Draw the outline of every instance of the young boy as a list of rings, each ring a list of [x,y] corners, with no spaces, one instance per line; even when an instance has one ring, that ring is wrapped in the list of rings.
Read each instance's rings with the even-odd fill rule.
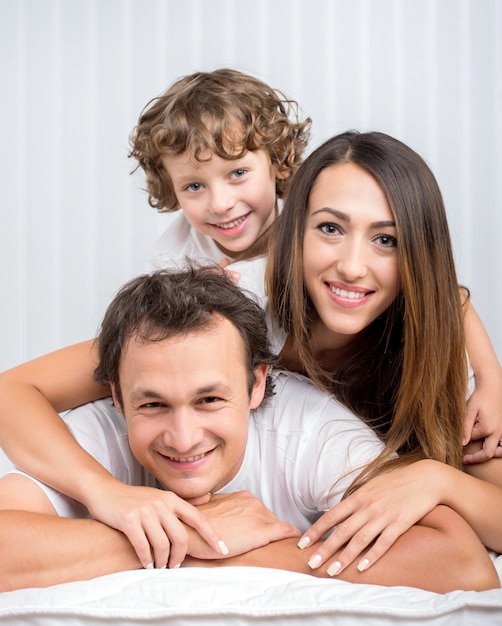
[[[278,214],[278,202],[282,197],[289,181],[301,162],[309,138],[310,119],[298,120],[297,104],[254,77],[229,69],[221,69],[208,73],[201,72],[179,79],[162,95],[151,102],[141,115],[138,124],[131,135],[132,155],[145,173],[149,203],[158,210],[169,212],[181,210],[157,243],[151,261],[152,267],[167,267],[187,259],[212,263],[250,258],[267,249],[261,240]]]

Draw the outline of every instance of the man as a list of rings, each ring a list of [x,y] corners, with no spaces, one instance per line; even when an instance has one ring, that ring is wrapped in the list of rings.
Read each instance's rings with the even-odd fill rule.
[[[312,571],[307,563],[317,546],[297,550],[297,537],[325,510],[339,500],[359,470],[377,455],[382,444],[357,418],[301,376],[280,371],[271,378],[267,369],[276,361],[269,349],[263,311],[242,293],[221,270],[192,268],[178,273],[159,272],[133,280],[121,289],[106,312],[98,340],[99,356],[96,379],[110,382],[115,408],[109,398],[74,410],[65,419],[77,438],[116,478],[145,491],[155,504],[140,522],[150,546],[162,545],[154,554],[156,566],[248,564],[284,568],[326,577],[326,565]],[[48,585],[142,567],[135,550],[126,535],[91,518],[82,506],[19,471],[0,479],[0,590]],[[448,507],[439,507],[406,533],[371,569],[361,572],[351,565],[338,576],[348,581],[411,585],[442,592],[454,589],[484,589],[498,586],[498,578],[487,553],[469,526]],[[207,543],[196,530],[196,515],[207,515],[216,531]],[[276,515],[266,511],[256,499],[241,490],[248,490]]]

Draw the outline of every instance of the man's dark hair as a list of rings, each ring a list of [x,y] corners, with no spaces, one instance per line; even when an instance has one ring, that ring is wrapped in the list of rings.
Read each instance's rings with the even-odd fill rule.
[[[250,394],[255,381],[254,371],[261,364],[273,365],[277,359],[270,349],[265,314],[259,305],[234,284],[226,272],[218,267],[201,267],[191,266],[181,271],[161,270],[132,279],[120,289],[106,311],[97,340],[99,361],[94,373],[96,381],[114,383],[119,401],[122,401],[119,380],[119,372],[122,352],[128,340],[132,338],[147,343],[161,341],[169,337],[188,334],[211,326],[220,318],[226,318],[235,326],[241,335],[248,374],[248,388]],[[268,377],[265,398],[272,394],[272,385]]]

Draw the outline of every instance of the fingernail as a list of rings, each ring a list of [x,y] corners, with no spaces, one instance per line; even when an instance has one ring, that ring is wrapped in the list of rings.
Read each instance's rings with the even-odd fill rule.
[[[313,556],[312,556],[308,562],[309,567],[313,569],[317,568],[320,564],[322,559],[321,555],[317,554]]]
[[[154,569],[154,567],[153,563],[149,563],[143,568],[146,569]]]
[[[327,570],[328,575],[333,576],[337,574],[340,571],[341,567],[341,563],[337,561],[333,563],[332,563]]]
[[[297,545],[299,547],[297,548],[303,549],[309,545],[310,543],[310,538],[307,536],[301,538]]]
[[[220,551],[223,555],[227,555],[229,554],[229,550],[225,543],[221,540],[217,544]]]
[[[358,571],[362,572],[366,570],[369,566],[370,565],[370,561],[366,558],[365,558],[358,563],[357,567]]]
[[[176,569],[181,567],[181,563],[180,563],[173,565],[171,569]]]

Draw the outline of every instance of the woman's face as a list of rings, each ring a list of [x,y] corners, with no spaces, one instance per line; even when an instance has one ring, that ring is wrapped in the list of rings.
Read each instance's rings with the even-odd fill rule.
[[[400,288],[395,220],[383,191],[373,176],[357,165],[350,162],[331,166],[322,171],[312,188],[309,200],[303,247],[303,271],[305,286],[317,311],[321,324],[334,335],[335,343],[344,344],[374,321],[395,300]]]

